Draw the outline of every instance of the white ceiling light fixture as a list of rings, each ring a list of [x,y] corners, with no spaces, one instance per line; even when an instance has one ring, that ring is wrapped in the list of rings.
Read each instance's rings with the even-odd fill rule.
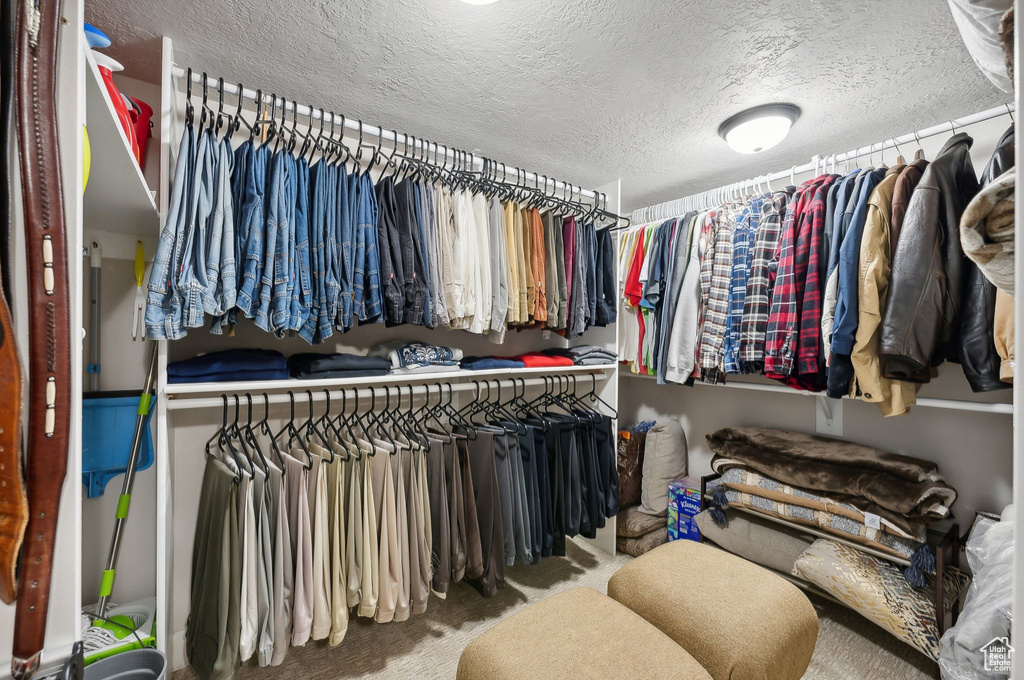
[[[786,137],[790,129],[799,117],[800,108],[791,104],[768,104],[748,109],[732,116],[721,124],[718,133],[734,151],[746,154],[758,153],[776,146]]]

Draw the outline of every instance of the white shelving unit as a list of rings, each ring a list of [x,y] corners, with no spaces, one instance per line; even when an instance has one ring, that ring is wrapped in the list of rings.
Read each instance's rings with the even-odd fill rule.
[[[128,141],[121,128],[120,122],[91,51],[85,48],[85,69],[86,128],[89,136],[91,155],[91,170],[83,201],[83,218],[86,228],[118,233],[151,236],[158,235],[160,221],[154,196],[147,184]]]

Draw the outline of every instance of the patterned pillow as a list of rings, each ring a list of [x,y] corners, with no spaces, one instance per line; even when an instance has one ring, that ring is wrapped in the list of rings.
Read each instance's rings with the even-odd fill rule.
[[[934,660],[939,658],[939,639],[934,610],[934,577],[928,576],[929,585],[918,589],[909,585],[898,566],[866,554],[846,545],[825,539],[817,539],[797,560],[793,574],[810,582]],[[953,567],[944,570],[944,609],[949,612],[958,594],[969,584],[969,577],[963,572]]]
[[[623,510],[618,513],[616,525],[617,529],[617,536],[625,538],[638,538],[659,529],[667,532],[667,515],[656,516],[647,514],[634,507]]]

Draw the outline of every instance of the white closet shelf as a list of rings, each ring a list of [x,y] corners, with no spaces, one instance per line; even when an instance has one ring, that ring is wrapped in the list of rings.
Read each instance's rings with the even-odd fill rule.
[[[155,201],[128,140],[121,129],[121,125],[91,51],[85,48],[85,72],[86,125],[89,137],[91,156],[90,175],[83,199],[83,223],[87,229],[100,229],[107,232],[156,236],[159,230],[159,216]]]
[[[1013,415],[1013,404],[923,397],[917,397],[916,406],[923,407],[1006,415]],[[730,377],[728,382],[724,384],[714,384],[699,382],[693,383],[698,386],[742,389],[775,393],[798,396],[826,398],[823,393],[814,393],[790,388],[782,385],[765,382],[752,382],[750,378],[740,379]],[[654,375],[642,375],[633,373],[627,368],[623,367],[618,375],[625,377],[656,379]]]
[[[454,371],[366,377],[217,382],[168,384],[164,389],[163,394],[167,400],[167,408],[173,410],[214,406],[222,403],[218,395],[248,393],[255,396],[263,392],[277,393],[270,398],[270,402],[281,402],[288,391],[297,395],[308,389],[312,391],[314,400],[318,401],[324,398],[323,389],[330,389],[383,387],[427,382],[456,383],[462,388],[472,387],[473,380],[481,381],[499,379],[506,380],[522,378],[527,380],[527,384],[541,384],[544,377],[555,375],[593,375],[596,380],[605,380],[617,364],[602,365]],[[216,395],[215,399],[202,399],[211,395]]]

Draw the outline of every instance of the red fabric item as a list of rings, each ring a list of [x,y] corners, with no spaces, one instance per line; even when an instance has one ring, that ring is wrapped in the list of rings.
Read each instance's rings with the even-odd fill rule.
[[[639,277],[643,264],[645,256],[645,246],[646,228],[642,228],[640,232],[637,236],[637,241],[626,277],[624,289],[624,295],[631,306],[638,307],[643,294],[642,286],[639,281]]]
[[[508,358],[522,361],[527,368],[542,367],[554,367],[573,366],[574,362],[569,357],[555,356],[535,352],[531,352]]]

